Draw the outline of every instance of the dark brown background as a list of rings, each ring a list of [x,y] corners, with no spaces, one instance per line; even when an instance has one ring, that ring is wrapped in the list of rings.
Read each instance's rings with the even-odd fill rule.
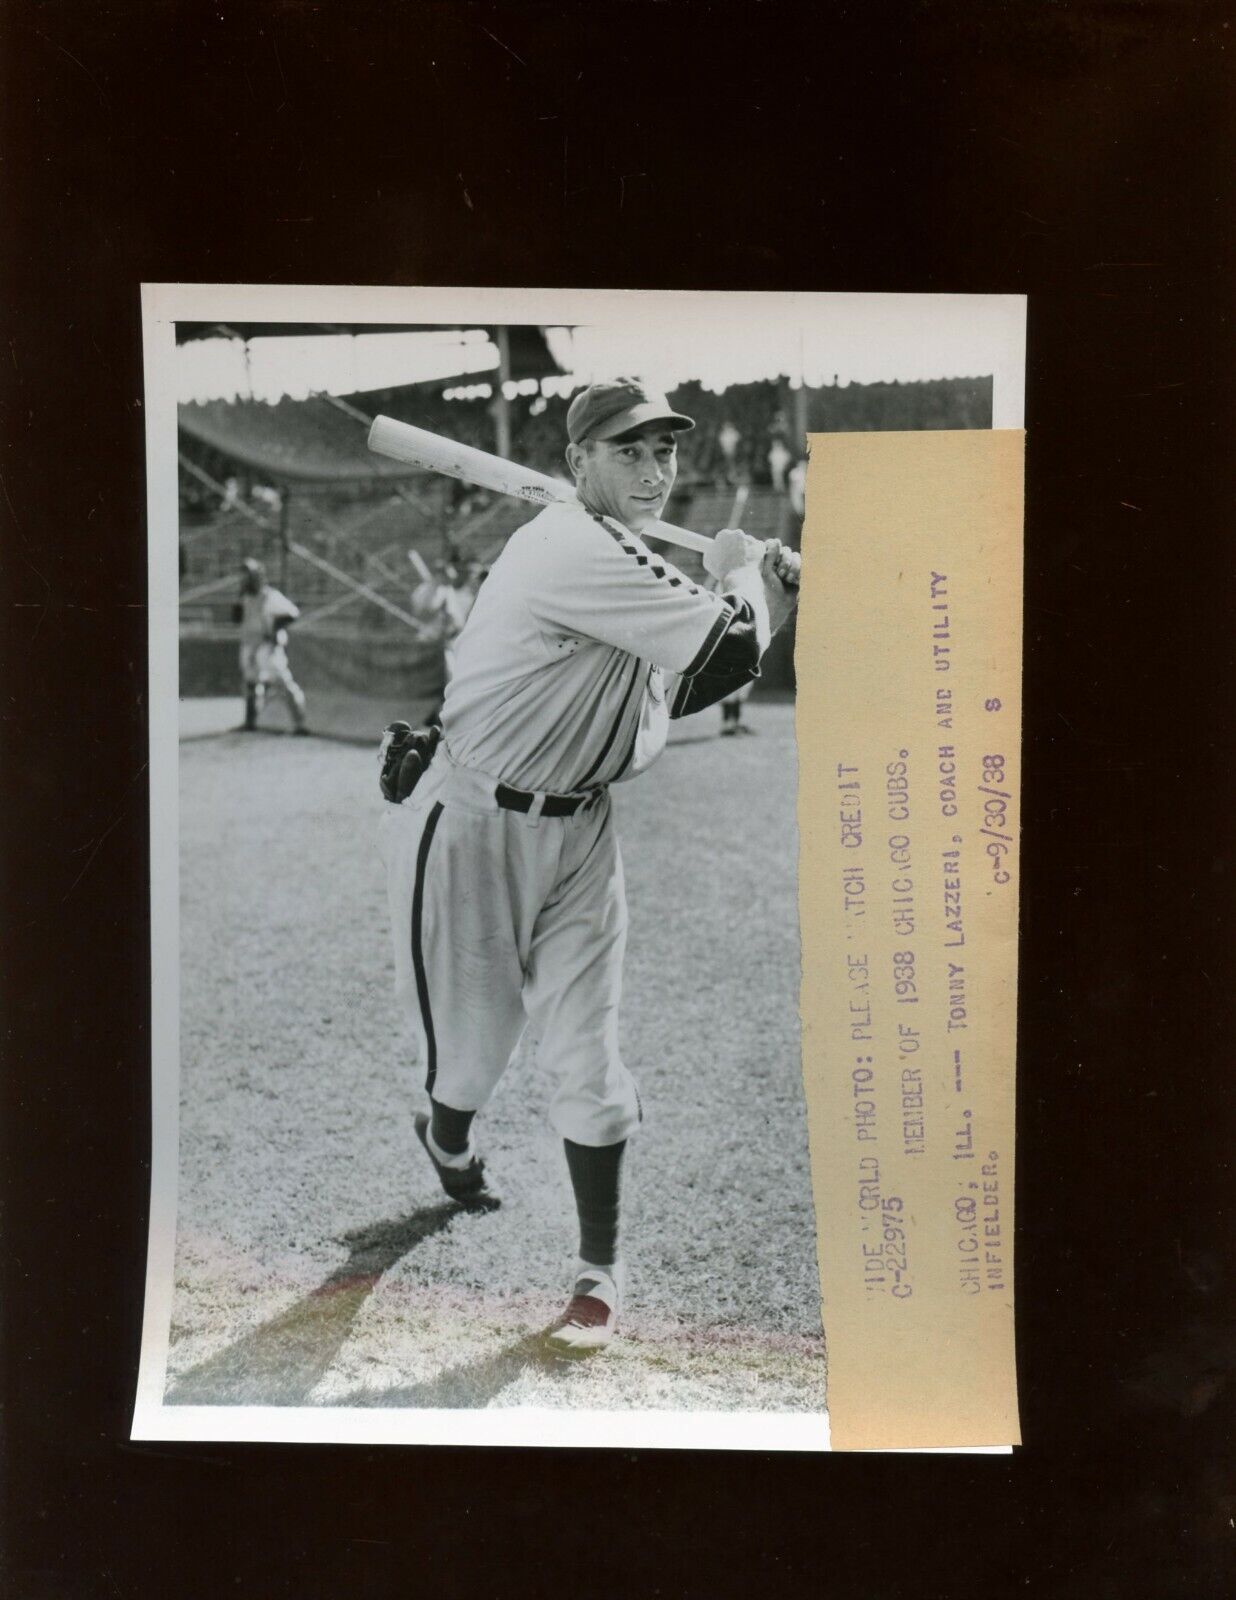
[[[4,775],[4,1563],[12,1596],[695,1594],[802,1588],[854,1597],[1211,1595],[1231,1591],[1233,1338],[1227,1158],[1232,1131],[1231,469],[1233,452],[1232,10],[1202,3],[646,4],[181,4],[9,0],[0,12],[3,259]],[[1025,1448],[1009,1461],[129,1445],[144,1266],[148,1147],[144,456],[138,283],[143,279],[1029,292],[1026,699],[1027,703],[1018,1224],[1019,1348]]]

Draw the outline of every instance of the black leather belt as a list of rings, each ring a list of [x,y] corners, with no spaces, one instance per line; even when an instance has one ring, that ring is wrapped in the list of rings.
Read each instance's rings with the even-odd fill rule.
[[[603,791],[599,789],[586,794],[572,795],[546,795],[541,815],[548,817],[569,816],[598,797]],[[535,794],[513,788],[500,782],[495,789],[495,798],[499,807],[522,813],[530,812],[536,798]]]

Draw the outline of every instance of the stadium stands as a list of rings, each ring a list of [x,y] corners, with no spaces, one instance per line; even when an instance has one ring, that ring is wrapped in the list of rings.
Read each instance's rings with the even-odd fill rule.
[[[406,608],[417,578],[407,553],[414,548],[430,568],[458,558],[491,563],[515,528],[536,514],[536,507],[387,462],[367,451],[364,417],[381,411],[486,449],[494,449],[494,420],[487,400],[446,400],[440,383],[351,396],[341,404],[320,398],[267,405],[253,400],[180,407],[182,694],[229,694],[235,689],[235,630],[231,619],[239,567],[246,556],[264,560],[271,578],[301,605],[305,617],[292,636],[298,674],[322,704],[337,702],[339,725],[371,728],[365,700],[420,684],[431,700],[437,686],[437,657],[392,611]],[[756,536],[799,544],[800,525],[785,491],[773,487],[768,452],[776,439],[792,461],[802,454],[788,420],[795,410],[787,379],[733,386],[719,395],[690,382],[671,393],[670,401],[696,418],[696,430],[682,438],[679,484],[665,515],[683,526],[711,534],[732,519],[737,490],[743,490],[741,525]],[[836,386],[807,392],[805,413],[810,431],[988,427],[991,421],[991,379],[956,379],[922,383]],[[562,474],[567,399],[545,395],[509,403],[514,456],[544,471]],[[764,685],[791,687],[793,636],[789,629],[765,664]],[[703,576],[698,556],[675,550],[672,559],[694,578]],[[719,438],[727,423],[738,436],[728,459]]]

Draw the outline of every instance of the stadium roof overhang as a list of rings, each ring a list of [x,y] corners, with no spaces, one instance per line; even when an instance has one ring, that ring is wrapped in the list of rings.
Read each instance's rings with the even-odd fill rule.
[[[257,338],[302,337],[314,335],[355,336],[371,334],[390,334],[464,332],[477,328],[493,336],[495,330],[484,325],[337,323],[234,323],[176,322],[175,329],[177,345],[212,338],[229,338],[246,341]],[[515,381],[559,375],[564,371],[550,351],[541,328],[536,326],[510,326],[507,330],[509,345],[509,378]]]
[[[199,446],[278,485],[307,488],[363,484],[378,486],[423,475],[420,471],[369,453],[366,444],[366,429],[319,398],[301,401],[284,398],[275,405],[254,401],[190,403],[177,408],[181,445]]]

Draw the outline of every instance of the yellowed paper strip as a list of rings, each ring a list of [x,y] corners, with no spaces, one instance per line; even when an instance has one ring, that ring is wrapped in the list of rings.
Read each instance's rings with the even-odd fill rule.
[[[811,445],[797,649],[803,1050],[816,1207],[833,1448],[843,1450],[1006,1445],[1019,1442],[1015,1378],[1013,1268],[1014,1100],[1020,767],[1023,435],[1019,430],[813,435]]]

